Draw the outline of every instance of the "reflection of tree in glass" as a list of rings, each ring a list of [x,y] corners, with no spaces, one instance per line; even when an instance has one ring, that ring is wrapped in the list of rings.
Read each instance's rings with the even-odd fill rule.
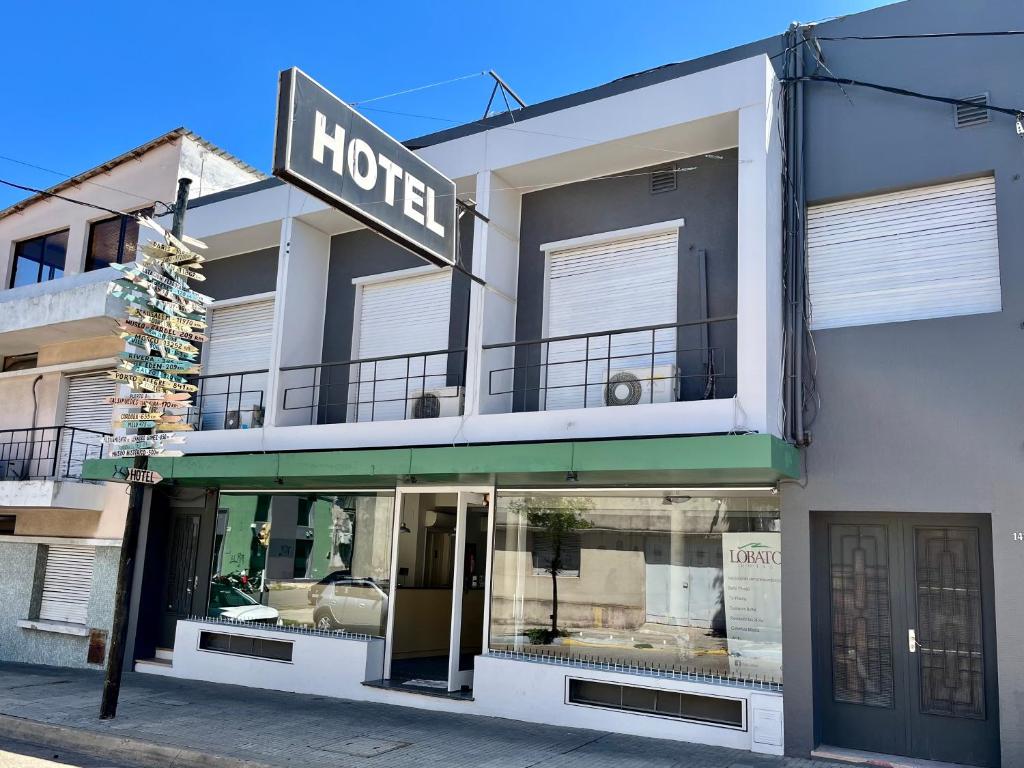
[[[338,497],[334,497],[331,501],[331,538],[330,567],[334,570],[351,570],[353,549],[355,521],[355,507],[342,507]]]
[[[528,526],[546,539],[551,551],[551,558],[545,570],[552,576],[552,606],[550,630],[528,632],[533,643],[549,644],[563,633],[558,629],[558,575],[563,571],[563,547],[569,537],[577,531],[592,528],[592,523],[583,516],[593,508],[592,500],[585,497],[524,497],[513,502],[510,509],[517,514],[525,516]]]

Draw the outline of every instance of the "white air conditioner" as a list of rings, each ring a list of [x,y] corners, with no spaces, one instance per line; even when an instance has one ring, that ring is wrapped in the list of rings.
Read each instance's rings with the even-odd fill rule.
[[[457,416],[462,415],[464,395],[464,388],[460,386],[430,388],[423,390],[410,390],[408,398],[406,415],[408,419],[419,419]]]
[[[617,406],[654,403],[674,402],[677,398],[678,387],[676,367],[673,363],[653,366],[616,369],[612,367],[607,382],[603,388],[603,401],[606,406]]]

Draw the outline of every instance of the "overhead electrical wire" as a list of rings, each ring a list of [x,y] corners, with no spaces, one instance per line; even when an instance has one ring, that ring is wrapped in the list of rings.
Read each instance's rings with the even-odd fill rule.
[[[918,33],[871,35],[816,35],[817,40],[834,41],[846,41],[850,40],[867,41],[898,40],[981,37],[1018,36],[1024,35],[1024,30],[1008,30],[1002,31],[956,32],[934,33]]]
[[[16,158],[4,155],[0,155],[0,160],[6,161],[49,173],[71,180],[76,176],[82,174],[70,174]],[[110,191],[116,192],[140,199],[148,202],[150,198],[126,190],[96,182],[89,179],[82,179],[78,183],[86,184]],[[168,205],[160,201],[156,201],[163,205]]]
[[[864,87],[889,93],[959,106],[965,106],[984,109],[1009,115],[1015,117],[1020,117],[1024,111],[1024,107],[1020,108],[1003,107],[989,104],[981,104],[972,101],[917,92],[908,89],[846,78],[817,75],[806,75],[799,77],[783,77],[780,82],[787,83],[805,81],[822,82],[840,85]]]
[[[134,218],[138,218],[138,214],[121,211],[100,205],[85,201],[67,197],[59,194],[13,182],[0,178],[0,183],[10,187],[52,198],[106,212],[114,215]]]
[[[432,83],[374,97],[357,101],[349,102],[350,106],[355,106],[398,96],[421,91],[440,86],[488,75],[488,71],[480,71]]]

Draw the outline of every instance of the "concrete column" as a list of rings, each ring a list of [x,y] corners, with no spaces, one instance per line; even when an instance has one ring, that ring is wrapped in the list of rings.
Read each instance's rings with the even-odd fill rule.
[[[782,211],[781,178],[782,160],[776,118],[771,109],[771,95],[774,85],[769,71],[765,102],[739,109],[739,127],[738,205],[737,394],[742,411],[736,427],[781,436],[782,306],[781,273],[781,223]]]
[[[286,426],[310,423],[311,412],[307,409],[283,409],[286,389],[312,385],[314,372],[310,370],[281,373],[282,367],[320,363],[322,356],[330,248],[330,236],[300,219],[289,216],[282,221],[276,295],[271,369],[268,379],[268,402],[267,425]],[[299,404],[302,394],[294,390],[288,397],[288,406]],[[310,389],[304,402],[315,396],[315,391]]]
[[[476,283],[472,283],[470,299],[466,392],[466,414],[506,413],[511,410],[511,395],[490,395],[490,370],[512,367],[513,349],[483,352],[481,345],[515,340],[521,195],[499,176],[491,171],[477,173],[476,197],[479,211],[490,219],[489,223],[476,219],[473,246],[473,271],[487,282],[486,288]],[[500,379],[496,376],[496,389],[510,389],[500,385]]]

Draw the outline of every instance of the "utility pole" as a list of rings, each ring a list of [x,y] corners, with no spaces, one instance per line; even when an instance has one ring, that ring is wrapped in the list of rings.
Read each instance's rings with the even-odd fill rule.
[[[125,655],[129,623],[129,611],[137,548],[146,486],[138,482],[130,484],[130,498],[122,540],[115,594],[114,613],[100,711],[100,719],[113,719],[116,715]],[[178,182],[176,201],[174,206],[171,233],[180,240],[183,232],[191,179],[182,177]],[[149,456],[142,455],[135,458],[133,464],[135,469],[147,469]],[[139,436],[151,434],[152,429],[138,429]]]

